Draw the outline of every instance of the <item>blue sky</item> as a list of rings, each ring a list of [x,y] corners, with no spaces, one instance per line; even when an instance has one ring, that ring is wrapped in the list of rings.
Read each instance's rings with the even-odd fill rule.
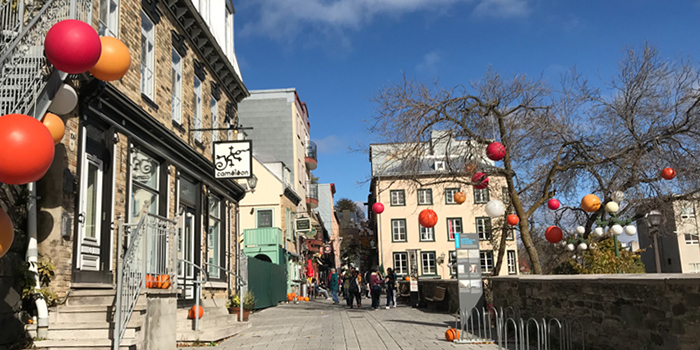
[[[249,90],[295,87],[309,108],[312,138],[319,146],[319,166],[313,173],[324,183],[335,182],[337,190],[336,198],[346,197],[356,201],[367,201],[370,166],[367,155],[349,150],[378,140],[366,132],[367,121],[373,116],[375,105],[369,100],[379,88],[401,80],[403,75],[426,82],[438,80],[445,87],[480,80],[489,66],[503,75],[526,74],[534,77],[542,75],[552,83],[558,82],[561,73],[574,66],[593,82],[611,79],[626,47],[643,45],[646,41],[657,47],[663,57],[700,59],[700,29],[697,19],[700,14],[700,2],[636,0],[604,1],[502,0],[236,0],[236,50],[244,81]]]

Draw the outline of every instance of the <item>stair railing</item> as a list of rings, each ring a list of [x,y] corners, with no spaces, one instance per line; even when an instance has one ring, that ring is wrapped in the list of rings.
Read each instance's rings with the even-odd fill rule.
[[[0,5],[0,57],[4,54],[9,44],[17,38],[22,30],[23,30],[25,5],[24,0],[12,1],[3,0],[3,1]]]
[[[239,275],[226,268],[216,265],[205,262],[204,264],[210,267],[213,267],[228,273],[236,278],[236,294],[238,292],[241,305],[239,308],[239,322],[243,322],[243,309],[242,305],[243,301],[242,291],[242,287],[247,285],[247,281],[246,281]]]
[[[207,271],[200,266],[190,261],[182,259],[178,259],[178,261],[188,264],[194,267],[198,270],[197,279],[193,282],[196,284],[195,297],[195,307],[196,313],[194,318],[195,326],[195,331],[199,331],[199,310],[201,298],[202,288],[203,284],[207,283],[208,279],[208,275]]]

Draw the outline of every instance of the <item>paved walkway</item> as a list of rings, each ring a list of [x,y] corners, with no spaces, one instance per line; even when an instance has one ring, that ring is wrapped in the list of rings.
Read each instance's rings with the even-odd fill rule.
[[[375,311],[369,308],[370,300],[366,299],[361,309],[347,309],[343,304],[333,305],[330,300],[320,300],[297,304],[283,304],[251,315],[252,328],[235,337],[222,342],[216,349],[284,350],[307,349],[347,349],[351,350],[366,349],[390,350],[409,349],[461,349],[465,350],[488,349],[498,349],[497,345],[487,345],[455,344],[444,340],[444,334],[448,327],[454,325],[454,319],[451,315],[425,312],[403,305],[387,310],[383,308]]]

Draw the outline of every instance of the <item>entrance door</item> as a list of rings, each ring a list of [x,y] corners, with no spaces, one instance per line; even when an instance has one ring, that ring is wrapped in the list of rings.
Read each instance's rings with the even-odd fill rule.
[[[99,158],[86,152],[82,169],[80,199],[78,217],[79,247],[79,260],[78,265],[80,270],[85,271],[100,271],[101,265],[105,261],[101,261],[101,247],[102,243],[101,234],[101,228],[102,220],[104,220],[102,208],[102,203],[104,168],[104,164]]]
[[[182,297],[185,299],[194,299],[194,288],[195,268],[189,263],[195,263],[195,210],[188,207],[182,207],[180,212],[184,212],[181,218],[180,227],[180,241],[178,247],[178,257],[183,260],[191,262],[187,263],[179,262],[178,269],[178,284],[183,286],[184,294]]]

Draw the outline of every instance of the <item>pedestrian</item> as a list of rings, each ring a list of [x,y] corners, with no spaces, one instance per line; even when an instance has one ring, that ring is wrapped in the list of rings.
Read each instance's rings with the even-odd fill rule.
[[[348,303],[351,309],[353,306],[353,299],[357,300],[357,307],[360,308],[361,304],[360,287],[361,289],[360,281],[360,277],[358,272],[353,268],[350,274],[351,276],[348,283],[349,285],[348,289],[349,293],[349,299]]]
[[[385,278],[387,299],[386,300],[386,309],[390,308],[392,301],[393,303],[393,308],[396,308],[396,296],[397,290],[396,279],[396,275],[393,271],[391,267],[387,269],[387,274]]]
[[[316,279],[314,278],[312,281],[313,288],[314,292],[314,300],[318,294],[319,294],[323,295],[325,299],[328,299],[329,297],[328,291],[320,285],[318,283]]]
[[[367,298],[371,298],[371,291],[370,282],[372,271],[373,273],[372,269],[370,269],[365,272],[364,277],[363,292],[363,296]]]
[[[333,300],[334,304],[338,304],[339,303],[338,296],[339,284],[338,286],[339,281],[339,278],[334,267],[331,270],[331,274],[329,286],[329,290]]]
[[[382,279],[379,271],[371,272],[370,279],[370,286],[372,302],[372,308],[376,311],[379,307],[381,291],[381,287]]]
[[[347,306],[351,308],[352,306],[352,301],[354,297],[354,295],[352,295],[350,291],[350,287],[352,279],[352,270],[344,272],[343,277],[343,291],[344,297],[346,301]]]

